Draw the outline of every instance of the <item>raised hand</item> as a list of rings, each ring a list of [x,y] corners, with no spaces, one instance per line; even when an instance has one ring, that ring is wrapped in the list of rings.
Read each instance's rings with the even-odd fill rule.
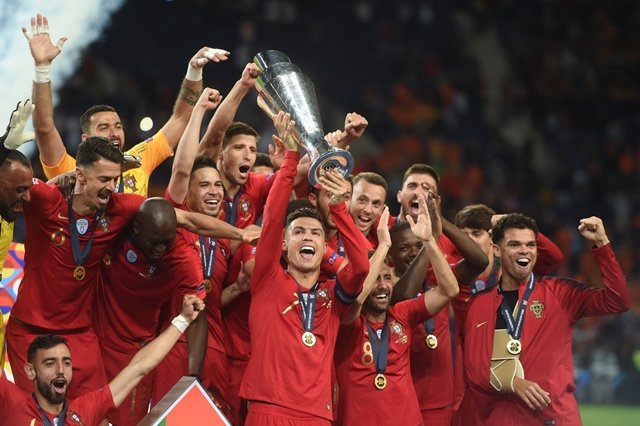
[[[36,66],[49,65],[59,54],[67,38],[62,36],[54,46],[51,41],[49,33],[49,25],[47,17],[37,13],[37,16],[31,18],[30,22],[31,28],[31,33],[23,26],[22,31],[29,43],[30,50]]]
[[[281,138],[275,135],[271,135],[274,143],[268,145],[268,152],[271,163],[275,170],[279,170],[281,167],[284,160],[284,154],[286,150],[284,143]]]
[[[322,170],[318,179],[318,181],[322,186],[326,190],[331,194],[330,204],[334,205],[346,201],[346,194],[351,191],[350,185],[337,169],[333,169],[329,171]]]
[[[346,138],[349,143],[358,138],[362,136],[368,125],[366,118],[359,114],[353,112],[347,114],[345,118],[345,126],[344,130]]]
[[[429,190],[427,194],[427,206],[431,220],[432,224],[432,235],[437,239],[442,234],[443,230],[442,218],[441,213],[441,199],[439,195],[433,191]]]
[[[259,75],[260,71],[257,66],[253,63],[248,63],[245,67],[243,71],[241,76],[240,83],[245,87],[249,89],[253,88],[255,86],[255,82]]]
[[[583,237],[597,246],[600,247],[609,243],[609,240],[605,231],[604,227],[603,222],[599,217],[592,216],[588,218],[581,219],[578,228],[579,231]]]
[[[212,62],[219,62],[226,61],[231,53],[227,51],[222,49],[213,48],[205,47],[202,48],[190,59],[189,64],[192,67],[196,69],[203,68],[207,63]]]
[[[338,148],[344,149],[348,149],[348,143],[346,143],[346,133],[341,130],[336,130],[325,135],[324,138],[329,144]]]
[[[433,234],[431,220],[427,203],[423,194],[418,195],[419,213],[416,223],[410,215],[406,215],[406,219],[410,226],[412,231],[416,237],[425,242],[432,240]]]
[[[298,145],[296,140],[294,136],[295,122],[291,118],[290,113],[285,113],[281,111],[276,115],[273,116],[273,121],[276,128],[278,132],[279,137],[283,143],[286,150],[293,151],[298,151]]]
[[[192,322],[196,319],[200,311],[204,311],[205,305],[203,301],[195,295],[185,295],[183,299],[182,309],[181,314],[187,321]]]
[[[196,108],[201,108],[205,110],[212,110],[218,107],[222,100],[222,96],[218,90],[210,88],[204,88],[202,93],[196,104]]]
[[[250,288],[250,275],[245,271],[243,262],[241,262],[240,267],[240,268],[236,282],[237,285],[240,292],[245,292],[249,290]]]
[[[390,248],[391,244],[391,239],[388,226],[389,212],[388,206],[385,206],[383,211],[379,219],[379,222],[377,228],[378,245],[384,245]]]
[[[260,238],[261,232],[261,227],[255,225],[251,225],[243,230],[242,237],[242,241],[255,246]]]
[[[6,133],[0,139],[0,140],[7,149],[16,149],[27,141],[35,139],[35,134],[31,131],[25,132],[24,129],[35,107],[30,100],[23,102],[18,102],[16,109],[11,114]]]
[[[514,392],[531,410],[540,410],[549,405],[551,401],[549,392],[543,390],[537,383],[516,377],[513,382]]]

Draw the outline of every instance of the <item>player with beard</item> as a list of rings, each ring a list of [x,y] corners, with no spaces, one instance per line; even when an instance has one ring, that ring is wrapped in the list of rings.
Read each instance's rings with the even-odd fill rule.
[[[74,378],[72,368],[72,353],[66,339],[52,334],[38,336],[30,343],[24,368],[27,376],[32,382],[32,394],[24,396],[6,412],[0,413],[0,423],[7,426],[24,425],[82,425],[89,426],[98,425],[106,415],[121,404],[125,398],[138,384],[162,359],[184,331],[204,307],[201,300],[192,295],[184,298],[180,315],[173,319],[172,324],[161,334],[138,351],[129,364],[107,385],[100,389],[74,398],[68,397],[68,390]],[[2,377],[3,387],[11,393],[20,394],[15,385],[9,383]]]
[[[379,244],[370,261],[371,267],[362,292],[358,297],[358,304],[352,308],[357,314],[356,318],[341,327],[335,356],[340,390],[338,425],[356,425],[373,423],[383,425],[419,425],[423,424],[410,370],[410,351],[415,327],[432,317],[444,307],[458,292],[457,281],[433,237],[431,221],[424,196],[419,196],[419,213],[417,223],[409,216],[410,231],[423,243],[439,284],[419,297],[390,306],[393,290],[392,269],[384,263],[391,241],[387,227],[388,211],[382,214],[377,230]]]
[[[363,249],[364,239],[349,217],[343,197],[347,187],[337,169],[325,173],[320,179],[321,185],[332,193],[330,212],[344,241],[349,264],[338,273],[337,279],[320,280],[320,265],[325,249],[325,233],[320,215],[313,209],[299,209],[284,218],[299,159],[298,146],[292,136],[293,122],[288,123],[288,115],[279,114],[275,119],[277,129],[285,144],[286,150],[284,161],[265,207],[264,223],[251,280],[251,293],[252,299],[249,317],[251,337],[251,357],[241,387],[240,396],[250,401],[246,424],[291,424],[297,421],[304,421],[309,425],[329,425],[332,420],[331,365],[340,319],[359,293],[368,270],[367,256]],[[286,270],[279,262],[283,253],[287,266]]]
[[[158,133],[146,140],[139,143],[125,153],[130,157],[137,157],[140,167],[133,168],[123,173],[118,182],[118,191],[147,196],[149,175],[166,159],[171,156],[186,126],[196,101],[203,87],[202,72],[204,65],[211,61],[217,62],[226,60],[230,53],[223,50],[203,47],[191,59],[171,116]],[[66,38],[61,38],[54,46],[49,35],[49,25],[46,17],[39,14],[31,20],[31,33],[25,28],[21,28],[29,42],[29,46],[35,65],[35,76],[33,84],[33,98],[38,107],[33,116],[33,123],[36,133],[41,162],[46,176],[50,178],[75,170],[75,160],[67,152],[61,137],[54,123],[50,76],[52,62],[60,53]],[[94,136],[99,136],[109,140],[123,150],[125,145],[124,127],[117,112],[113,107],[105,105],[93,105],[81,116],[82,141]]]
[[[631,302],[625,278],[617,261],[601,220],[594,216],[580,220],[578,230],[591,246],[603,280],[604,288],[594,288],[570,279],[549,276],[537,277],[533,272],[537,259],[537,245],[538,227],[534,220],[515,212],[502,218],[491,230],[496,256],[500,258],[502,272],[498,285],[473,297],[468,305],[462,329],[464,344],[464,368],[468,385],[463,399],[471,398],[479,419],[470,419],[464,424],[493,425],[551,424],[582,424],[574,395],[572,345],[573,324],[581,317],[619,313],[628,309]]]

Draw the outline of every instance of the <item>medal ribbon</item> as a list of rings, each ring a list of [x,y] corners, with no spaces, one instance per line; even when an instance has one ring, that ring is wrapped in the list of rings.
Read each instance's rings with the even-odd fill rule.
[[[512,336],[513,339],[519,340],[522,332],[522,327],[524,322],[524,318],[529,299],[535,286],[535,281],[534,274],[531,273],[530,278],[522,298],[518,304],[518,308],[517,317],[514,324],[514,319],[511,313],[512,311],[507,300],[504,295],[500,306],[500,310],[506,325],[508,333]],[[498,292],[502,294],[503,290],[500,282]]]
[[[234,197],[232,202],[228,201],[229,197],[225,189],[225,216],[226,222],[232,225],[236,226],[237,216],[237,206],[240,196],[242,193],[242,189],[239,189]]]
[[[493,267],[486,281],[480,280],[476,280],[470,284],[470,292],[472,296],[480,292],[493,288],[496,284],[498,280],[499,275],[499,271],[501,264],[500,258],[494,257]]]
[[[367,320],[367,327],[377,373],[382,374],[385,372],[387,366],[388,358],[389,336],[389,331],[388,316],[384,323],[380,338],[378,340],[378,336],[376,332]]]
[[[91,249],[95,230],[102,214],[102,210],[98,211],[94,219],[94,223],[91,229],[89,238],[84,248],[81,247],[80,243],[79,234],[77,228],[75,214],[72,207],[72,199],[70,198],[68,205],[68,219],[70,236],[74,260],[78,266],[82,266],[89,254]]]
[[[435,319],[432,317],[425,321],[424,320],[423,326],[425,331],[427,335],[432,334],[430,335],[434,335],[435,329]],[[423,291],[425,292],[429,290],[429,287],[427,281],[425,280],[423,284]]]
[[[301,318],[303,327],[306,332],[312,332],[314,325],[318,283],[316,283],[307,293],[307,297],[306,302],[299,284],[297,289],[298,294],[299,302],[301,309]]]
[[[34,393],[32,394],[37,406],[40,413],[42,422],[44,426],[52,426],[52,425],[48,417],[43,410],[37,400]],[[57,416],[58,420],[56,424],[60,426],[64,426],[65,425],[67,409],[67,403],[65,399],[61,413]]]
[[[218,244],[216,239],[213,239],[209,237],[205,238],[201,236],[198,236],[200,244],[201,249],[200,254],[204,276],[205,279],[210,278],[213,274],[215,263],[215,256]]]
[[[117,188],[116,192],[119,193],[123,193],[124,191],[123,175],[121,174],[118,181]]]
[[[346,257],[345,251],[340,233],[338,233],[337,238],[337,253],[342,257]]]

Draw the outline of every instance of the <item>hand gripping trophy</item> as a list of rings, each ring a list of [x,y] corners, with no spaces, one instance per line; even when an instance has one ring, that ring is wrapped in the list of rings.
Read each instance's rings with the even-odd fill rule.
[[[350,174],[354,164],[353,158],[349,152],[332,146],[325,140],[313,85],[311,81],[284,53],[273,50],[267,50],[256,55],[253,60],[261,72],[255,84],[258,94],[257,102],[260,107],[270,118],[281,111],[288,112],[296,124],[294,136],[309,154],[311,162],[309,173],[309,181],[313,186],[318,187],[318,177],[321,170],[330,170],[336,168],[346,177]]]

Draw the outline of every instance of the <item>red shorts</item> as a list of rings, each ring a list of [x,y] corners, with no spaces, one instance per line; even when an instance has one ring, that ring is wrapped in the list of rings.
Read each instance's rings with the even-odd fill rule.
[[[47,330],[25,324],[10,316],[6,329],[7,352],[16,384],[27,393],[33,393],[33,382],[27,378],[24,368],[28,347],[37,336],[50,333],[66,338],[72,356],[73,376],[66,399],[73,399],[79,396],[99,389],[107,385],[108,383],[99,348],[97,337],[93,330],[89,329],[76,333],[70,333],[63,331]]]
[[[228,402],[230,406],[232,418],[235,419],[237,424],[241,425],[244,423],[247,414],[246,401],[242,399],[239,395],[240,388],[245,371],[248,364],[248,360],[240,360],[228,357],[229,376],[228,397]]]
[[[140,382],[123,401],[119,407],[108,416],[109,421],[114,425],[123,426],[135,426],[147,415],[155,373],[155,369],[147,375]],[[108,379],[113,380],[129,363],[136,353],[124,353],[120,351],[109,347],[105,345],[100,345],[100,349],[102,354],[104,365]]]
[[[178,341],[165,358],[155,369],[155,379],[151,397],[152,401],[152,405],[156,405],[164,396],[177,382],[182,377],[188,374],[188,353],[187,346],[185,342]],[[225,416],[230,417],[231,415],[229,407],[225,398],[227,393],[228,379],[227,364],[226,355],[209,347],[207,351],[202,377],[203,385],[210,393],[213,397],[216,404]],[[213,386],[221,386],[218,388]]]
[[[427,410],[421,410],[422,419],[424,425],[435,426],[451,426],[452,420],[453,411],[452,407],[446,407],[444,408],[435,409]]]
[[[332,421],[295,410],[271,404],[256,402],[250,402],[248,405],[248,413],[245,426],[297,426],[301,425],[308,426],[330,426]]]

